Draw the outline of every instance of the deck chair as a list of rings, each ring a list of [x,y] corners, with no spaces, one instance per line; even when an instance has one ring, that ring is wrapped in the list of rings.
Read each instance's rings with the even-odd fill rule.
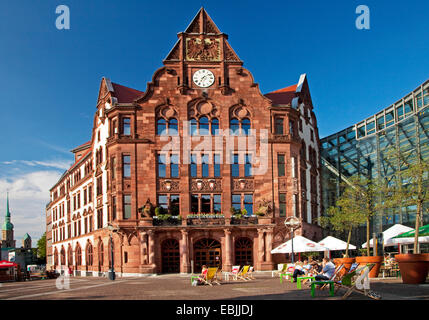
[[[274,277],[276,275],[280,275],[282,273],[286,272],[287,266],[287,264],[279,264],[277,265],[278,269],[277,270],[273,270],[272,273],[272,277]]]
[[[247,278],[250,280],[255,280],[254,275],[253,277],[254,267],[252,266],[251,265],[247,274]]]
[[[370,284],[369,273],[376,264],[364,264],[366,265],[360,266],[351,272],[344,276],[342,280],[335,285],[341,288],[346,289],[346,293],[343,295],[342,300],[346,299],[354,292],[362,294],[372,299],[376,300],[380,300],[381,296],[377,293],[371,290],[370,289]]]
[[[234,280],[237,280],[237,276],[240,270],[240,265],[236,265],[238,266],[232,266],[232,268],[230,272],[225,272],[226,276],[227,274],[228,280],[231,275]]]
[[[250,267],[248,264],[247,266],[243,266],[243,267],[239,272],[237,275],[237,279],[241,279],[245,281],[246,281],[250,280],[247,278],[249,269]]]
[[[345,267],[344,264],[341,264],[337,266],[333,275],[329,280],[323,280],[318,282],[321,282],[326,281],[326,283],[321,285],[320,289],[324,289],[329,285],[330,285],[331,280],[333,282],[338,281],[342,278],[340,274],[343,268]],[[359,265],[357,264],[351,266],[350,271],[353,267],[353,270]]]
[[[208,268],[207,274],[206,275],[202,280],[204,284],[207,284],[211,286],[213,285],[213,283],[220,285],[221,284],[217,281],[217,277],[218,267],[211,267],[213,268]]]

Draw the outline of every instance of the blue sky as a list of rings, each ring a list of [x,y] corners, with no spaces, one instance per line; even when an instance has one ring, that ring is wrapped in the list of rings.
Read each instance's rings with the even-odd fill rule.
[[[221,30],[229,35],[229,42],[251,72],[264,93],[297,83],[300,74],[307,73],[321,138],[357,122],[390,105],[429,78],[429,49],[427,31],[429,27],[429,2],[418,0],[404,2],[383,0],[281,1],[152,1],[48,0],[42,1],[0,0],[0,116],[3,134],[0,139],[0,207],[2,221],[5,208],[5,190],[10,189],[12,217],[18,239],[28,232],[37,239],[43,231],[44,207],[48,199],[48,190],[72,160],[70,149],[89,140],[100,80],[105,76],[118,83],[144,91],[155,70],[162,66],[162,61],[178,39],[176,34],[184,30],[202,5]],[[356,7],[362,3],[370,8],[371,30],[359,30],[355,27]],[[62,3],[70,8],[71,30],[56,30],[56,7]]]

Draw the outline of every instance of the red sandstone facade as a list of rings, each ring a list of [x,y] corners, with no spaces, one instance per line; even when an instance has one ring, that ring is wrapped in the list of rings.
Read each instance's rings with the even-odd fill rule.
[[[163,62],[164,66],[156,71],[144,92],[116,84],[105,78],[101,81],[91,140],[73,150],[76,161],[51,190],[51,201],[47,207],[48,264],[58,269],[70,266],[79,271],[99,275],[108,271],[110,263],[110,234],[113,238],[114,270],[124,275],[155,273],[198,271],[202,264],[218,266],[229,271],[232,265],[252,264],[258,270],[270,270],[286,257],[271,254],[272,249],[290,238],[283,224],[286,217],[294,215],[301,219],[302,227],[296,232],[314,240],[320,240],[321,230],[317,223],[321,208],[321,202],[318,130],[306,76],[301,76],[298,84],[264,95],[227,41],[228,36],[220,31],[205,11],[201,9],[186,30],[178,35],[179,40]],[[230,151],[225,139],[216,145],[217,129],[225,130],[237,128],[236,143]],[[256,149],[250,151],[242,141],[250,136],[249,129],[256,131]],[[232,207],[247,210],[248,217],[238,219],[230,212]],[[200,137],[212,141],[211,149],[199,151]],[[162,207],[173,216],[165,220],[156,207]],[[188,154],[196,158],[195,164],[184,161]],[[112,233],[107,229],[110,224],[117,229]],[[235,154],[243,163],[234,164]],[[266,164],[262,174],[254,173]],[[249,163],[257,157],[260,163]],[[186,134],[195,131],[192,139]],[[205,70],[198,79],[199,70]],[[260,135],[265,129],[266,137]]]

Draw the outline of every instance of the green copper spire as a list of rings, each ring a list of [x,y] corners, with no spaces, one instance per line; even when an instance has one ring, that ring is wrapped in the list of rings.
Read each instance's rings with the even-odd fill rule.
[[[10,222],[11,218],[10,212],[9,209],[9,203],[8,192],[7,195],[7,205],[6,212],[5,221],[2,227],[2,230],[13,230],[14,227],[12,223]]]

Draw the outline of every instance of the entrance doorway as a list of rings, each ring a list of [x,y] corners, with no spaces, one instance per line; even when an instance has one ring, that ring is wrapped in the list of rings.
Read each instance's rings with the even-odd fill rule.
[[[194,261],[195,265],[194,267],[197,272],[201,271],[203,265],[206,265],[208,267],[217,267],[221,268],[222,264],[221,257],[221,244],[217,240],[204,238],[198,241],[194,244]]]
[[[168,239],[163,241],[161,246],[162,262],[162,273],[180,273],[180,257],[179,242],[175,239]]]
[[[241,265],[239,266],[249,265],[253,265],[253,245],[252,241],[248,238],[242,237],[244,238],[238,238],[235,242],[235,265]]]

